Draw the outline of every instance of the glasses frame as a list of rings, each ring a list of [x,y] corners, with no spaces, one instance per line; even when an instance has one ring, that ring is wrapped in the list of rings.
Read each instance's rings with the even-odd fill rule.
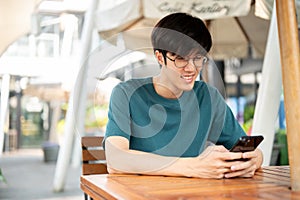
[[[200,56],[204,58],[203,59],[201,66],[199,66],[195,65],[195,60],[197,57],[197,56],[193,58],[188,59],[182,58],[187,61],[186,65],[182,66],[177,66],[176,63],[176,59],[181,58],[183,57],[177,56],[173,59],[167,56],[169,55],[166,55],[166,57],[167,58],[171,61],[174,62],[175,67],[179,68],[180,69],[185,68],[188,64],[191,59],[193,62],[193,64],[196,69],[199,69],[203,67],[208,61],[209,60],[208,57],[204,56]]]

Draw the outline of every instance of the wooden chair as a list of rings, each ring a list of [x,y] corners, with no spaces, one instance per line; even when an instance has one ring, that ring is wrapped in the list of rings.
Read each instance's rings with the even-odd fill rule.
[[[103,150],[102,142],[104,138],[103,136],[84,136],[81,138],[82,156],[82,174],[84,175],[99,174],[106,174],[108,173],[107,168],[104,149]],[[88,196],[85,192],[84,196],[86,200],[88,199]]]

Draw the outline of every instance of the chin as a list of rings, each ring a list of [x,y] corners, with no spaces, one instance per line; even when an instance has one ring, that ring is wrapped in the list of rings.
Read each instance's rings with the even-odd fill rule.
[[[179,87],[181,90],[185,91],[189,91],[193,89],[194,85],[196,80],[194,76],[193,79],[189,80],[189,81],[181,77],[181,83]]]
[[[191,82],[193,83],[187,84],[183,87],[182,88],[183,91],[189,91],[193,89],[194,85],[195,82]]]

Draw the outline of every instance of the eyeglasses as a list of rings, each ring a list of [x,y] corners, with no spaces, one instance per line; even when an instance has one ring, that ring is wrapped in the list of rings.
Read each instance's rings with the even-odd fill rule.
[[[177,68],[183,68],[190,62],[188,61],[192,59],[193,63],[196,68],[200,68],[204,66],[207,63],[208,59],[206,56],[199,55],[193,58],[187,59],[189,58],[185,58],[178,56],[174,58],[176,59],[172,59],[166,55],[166,56],[169,60],[174,62],[174,63]]]

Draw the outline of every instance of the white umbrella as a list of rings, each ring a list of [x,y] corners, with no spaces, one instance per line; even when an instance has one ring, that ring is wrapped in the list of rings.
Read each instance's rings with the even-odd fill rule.
[[[178,11],[183,12],[187,12],[199,17],[206,21],[212,35],[213,45],[211,52],[212,57],[216,59],[225,59],[233,57],[245,58],[250,55],[254,58],[262,58],[264,54],[268,31],[269,21],[259,18],[254,15],[254,8],[251,9],[251,1],[203,1],[205,0],[194,2],[179,0],[174,1],[168,0],[162,2],[157,0],[149,1],[141,1],[137,0],[131,1],[125,0],[115,0],[110,6],[104,7],[99,7],[96,19],[96,26],[103,39],[110,39],[114,34],[122,32],[124,39],[127,48],[134,50],[144,48],[143,50],[148,52],[151,48],[150,39],[150,35],[152,28],[159,18],[161,18],[167,14]],[[101,3],[104,4],[105,0]]]

